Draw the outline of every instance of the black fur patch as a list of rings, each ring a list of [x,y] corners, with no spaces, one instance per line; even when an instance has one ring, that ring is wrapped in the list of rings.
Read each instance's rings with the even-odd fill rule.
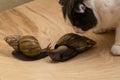
[[[73,26],[75,26],[79,28],[80,28],[85,31],[89,30],[89,29],[94,27],[95,25],[96,27],[97,21],[97,20],[92,10],[93,9],[91,9],[88,7],[83,3],[85,0],[60,0],[59,2],[62,6],[62,10],[64,18],[65,18],[65,20],[67,15],[69,19]],[[79,13],[75,11],[79,9],[79,4],[81,4],[85,6],[86,8],[85,7],[85,12],[83,13]]]

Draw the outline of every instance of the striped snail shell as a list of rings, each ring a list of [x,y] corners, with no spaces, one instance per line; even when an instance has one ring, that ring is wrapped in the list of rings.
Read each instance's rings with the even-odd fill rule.
[[[12,36],[8,36],[4,38],[7,43],[12,47],[15,49],[12,53],[14,57],[15,57],[22,60],[28,61],[40,59],[45,57],[49,55],[47,55],[47,51],[48,51],[50,47],[48,46],[47,48],[43,49],[41,49],[41,47],[37,39],[34,37],[30,35],[23,36],[15,35],[10,35]]]
[[[42,50],[38,41],[35,37],[31,36],[23,36],[22,38],[21,36],[19,43],[19,47],[20,51],[24,53],[24,55],[31,57],[33,57],[39,54],[40,54],[40,53]]]
[[[69,48],[71,48],[79,52],[80,52],[89,48],[93,47],[96,43],[96,42],[89,38],[84,36],[81,36],[77,34],[71,33],[70,33],[63,35],[56,43],[55,48],[60,47],[58,46],[64,45],[68,47]]]

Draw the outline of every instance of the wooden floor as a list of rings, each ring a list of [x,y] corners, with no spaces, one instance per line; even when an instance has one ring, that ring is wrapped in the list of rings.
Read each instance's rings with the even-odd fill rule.
[[[59,4],[58,5],[57,0],[36,0],[31,2],[13,9],[0,13],[0,80],[120,80],[120,57],[112,56],[110,52],[111,47],[114,42],[114,32],[112,32],[104,34],[95,34],[90,31],[82,35],[89,37],[97,42],[96,46],[90,50],[66,62],[58,63],[50,63],[48,57],[44,59],[35,61],[27,62],[18,60],[14,58],[11,54],[13,50],[4,40],[3,38],[8,35],[17,35],[15,34],[24,35],[32,35],[36,37],[39,41],[40,44],[42,48],[45,48],[51,42],[53,47],[55,43],[62,35],[63,35],[70,32],[74,32],[71,26],[66,23],[65,22],[62,16],[61,8]]]

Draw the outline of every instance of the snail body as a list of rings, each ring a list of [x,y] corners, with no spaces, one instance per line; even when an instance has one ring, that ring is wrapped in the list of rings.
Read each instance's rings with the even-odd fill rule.
[[[96,43],[96,42],[84,36],[81,36],[73,33],[69,33],[64,35],[57,41],[57,42],[53,50],[50,51],[49,56],[53,61],[57,61],[60,62],[68,60],[74,57],[78,54],[87,50],[94,46]]]
[[[28,35],[24,36],[12,35],[13,36],[9,36],[5,37],[5,41],[12,47],[15,49],[12,54],[13,54],[13,56],[22,60],[34,60],[46,57],[48,55],[46,54],[47,48],[45,49],[41,49],[40,45],[38,41],[35,37]]]

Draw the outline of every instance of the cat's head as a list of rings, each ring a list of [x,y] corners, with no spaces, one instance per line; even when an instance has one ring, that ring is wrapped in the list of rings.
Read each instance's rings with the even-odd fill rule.
[[[86,31],[96,26],[97,24],[97,19],[94,13],[92,8],[91,7],[93,6],[87,6],[86,4],[88,3],[87,0],[59,0],[59,4],[60,3],[62,7],[62,11],[63,13],[64,19],[68,18],[71,24],[76,27],[82,29],[80,30]]]

